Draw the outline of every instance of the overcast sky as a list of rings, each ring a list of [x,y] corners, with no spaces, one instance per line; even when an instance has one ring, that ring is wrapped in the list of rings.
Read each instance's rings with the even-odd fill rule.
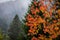
[[[0,4],[1,3],[9,1],[16,1],[14,0],[0,0]]]

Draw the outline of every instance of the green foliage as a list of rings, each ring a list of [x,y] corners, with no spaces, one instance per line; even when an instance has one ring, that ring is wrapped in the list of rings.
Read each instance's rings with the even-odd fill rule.
[[[3,40],[4,38],[1,28],[0,29],[0,40]]]

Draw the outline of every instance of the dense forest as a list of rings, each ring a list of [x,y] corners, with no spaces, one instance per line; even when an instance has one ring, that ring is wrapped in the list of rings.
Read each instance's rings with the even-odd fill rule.
[[[32,0],[31,5],[30,5],[26,14],[24,17],[26,17],[24,19],[20,19],[18,15],[19,14],[16,14],[12,21],[9,25],[9,28],[7,27],[8,25],[6,24],[6,20],[0,19],[0,40],[60,40],[60,0]],[[8,29],[5,29],[6,26]],[[3,24],[3,25],[2,26],[2,24]]]

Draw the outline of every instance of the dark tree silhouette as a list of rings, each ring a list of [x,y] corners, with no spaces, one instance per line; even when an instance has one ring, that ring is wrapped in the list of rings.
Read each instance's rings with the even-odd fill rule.
[[[16,15],[12,22],[8,31],[9,33],[8,34],[10,38],[10,40],[17,40],[18,37],[20,32],[20,29],[21,25],[20,27],[21,23],[19,19],[18,15]]]

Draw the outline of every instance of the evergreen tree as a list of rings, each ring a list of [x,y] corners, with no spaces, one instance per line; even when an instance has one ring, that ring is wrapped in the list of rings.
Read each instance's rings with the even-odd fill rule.
[[[25,22],[25,28],[27,36],[27,39],[25,40],[59,40],[60,38],[56,39],[60,34],[60,4],[59,0],[56,2],[56,0],[33,0],[29,8],[28,13],[25,18],[26,18],[24,22]],[[58,5],[56,5],[57,2]]]
[[[21,27],[21,21],[19,19],[18,15],[16,15],[12,22],[8,31],[8,34],[10,38],[10,40],[17,40],[19,36],[21,29],[20,31]]]

